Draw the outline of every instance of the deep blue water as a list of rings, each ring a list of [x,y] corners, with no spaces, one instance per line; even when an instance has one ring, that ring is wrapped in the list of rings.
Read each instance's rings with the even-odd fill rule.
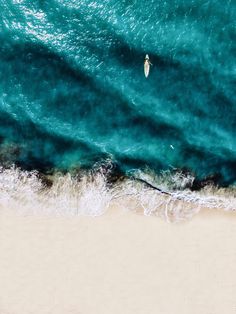
[[[148,167],[158,172],[163,169],[184,168],[189,169],[201,178],[213,174],[218,174],[222,185],[236,183],[236,91],[236,44],[235,37],[236,5],[234,1],[176,0],[169,1],[153,0],[101,0],[97,1],[79,0],[1,0],[0,44],[0,159],[2,163],[13,162],[25,169],[45,170],[54,168],[67,170],[74,166],[91,167],[95,162],[109,157],[125,171]],[[149,78],[145,78],[143,71],[143,61],[147,52],[152,63]]]

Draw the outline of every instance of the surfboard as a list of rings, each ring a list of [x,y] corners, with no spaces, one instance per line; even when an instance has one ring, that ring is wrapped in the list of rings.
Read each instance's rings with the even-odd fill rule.
[[[146,79],[148,77],[150,69],[150,64],[149,57],[150,56],[146,55],[144,63],[144,72]]]

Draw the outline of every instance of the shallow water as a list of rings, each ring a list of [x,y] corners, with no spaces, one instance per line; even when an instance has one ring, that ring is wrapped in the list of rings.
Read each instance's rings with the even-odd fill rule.
[[[67,0],[34,1],[20,0],[2,0],[0,4],[2,15],[0,22],[0,77],[0,159],[3,166],[17,165],[26,170],[52,171],[56,169],[67,171],[74,167],[90,168],[97,162],[108,158],[118,165],[122,172],[129,174],[149,166],[156,174],[169,169],[187,169],[200,179],[212,175],[217,175],[217,183],[226,187],[236,183],[236,152],[235,129],[236,125],[235,88],[236,75],[235,58],[235,29],[236,9],[233,1],[189,1],[185,0],[163,1],[151,0],[147,3],[142,0],[109,1]],[[149,77],[145,78],[143,71],[143,62],[146,52],[150,57],[152,64]]]

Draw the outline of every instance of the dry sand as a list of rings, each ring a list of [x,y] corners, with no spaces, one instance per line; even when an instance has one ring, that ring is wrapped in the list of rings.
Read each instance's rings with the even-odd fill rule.
[[[131,314],[236,314],[236,214],[205,210],[187,222],[175,224],[167,223],[156,217],[147,217],[115,208],[99,218],[80,217],[66,218],[31,216],[21,216],[0,213],[0,314]]]

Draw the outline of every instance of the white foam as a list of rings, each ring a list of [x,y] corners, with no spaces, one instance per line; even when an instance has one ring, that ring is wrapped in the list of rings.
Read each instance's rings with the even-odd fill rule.
[[[2,210],[10,209],[16,211],[21,214],[35,214],[68,215],[77,216],[81,215],[98,216],[104,214],[109,207],[118,204],[121,209],[140,211],[145,215],[157,215],[169,221],[178,221],[188,219],[197,213],[204,207],[235,211],[236,205],[235,188],[229,189],[220,189],[208,187],[198,192],[193,192],[185,188],[194,179],[190,176],[185,176],[180,173],[173,174],[169,173],[164,173],[160,176],[145,172],[137,172],[136,176],[142,179],[168,193],[168,195],[154,189],[142,182],[128,178],[115,184],[108,188],[107,179],[104,173],[104,169],[97,168],[96,171],[84,172],[77,176],[58,174],[53,176],[53,183],[51,187],[46,187],[41,180],[37,172],[29,172],[13,167],[9,169],[0,168],[0,205]]]

